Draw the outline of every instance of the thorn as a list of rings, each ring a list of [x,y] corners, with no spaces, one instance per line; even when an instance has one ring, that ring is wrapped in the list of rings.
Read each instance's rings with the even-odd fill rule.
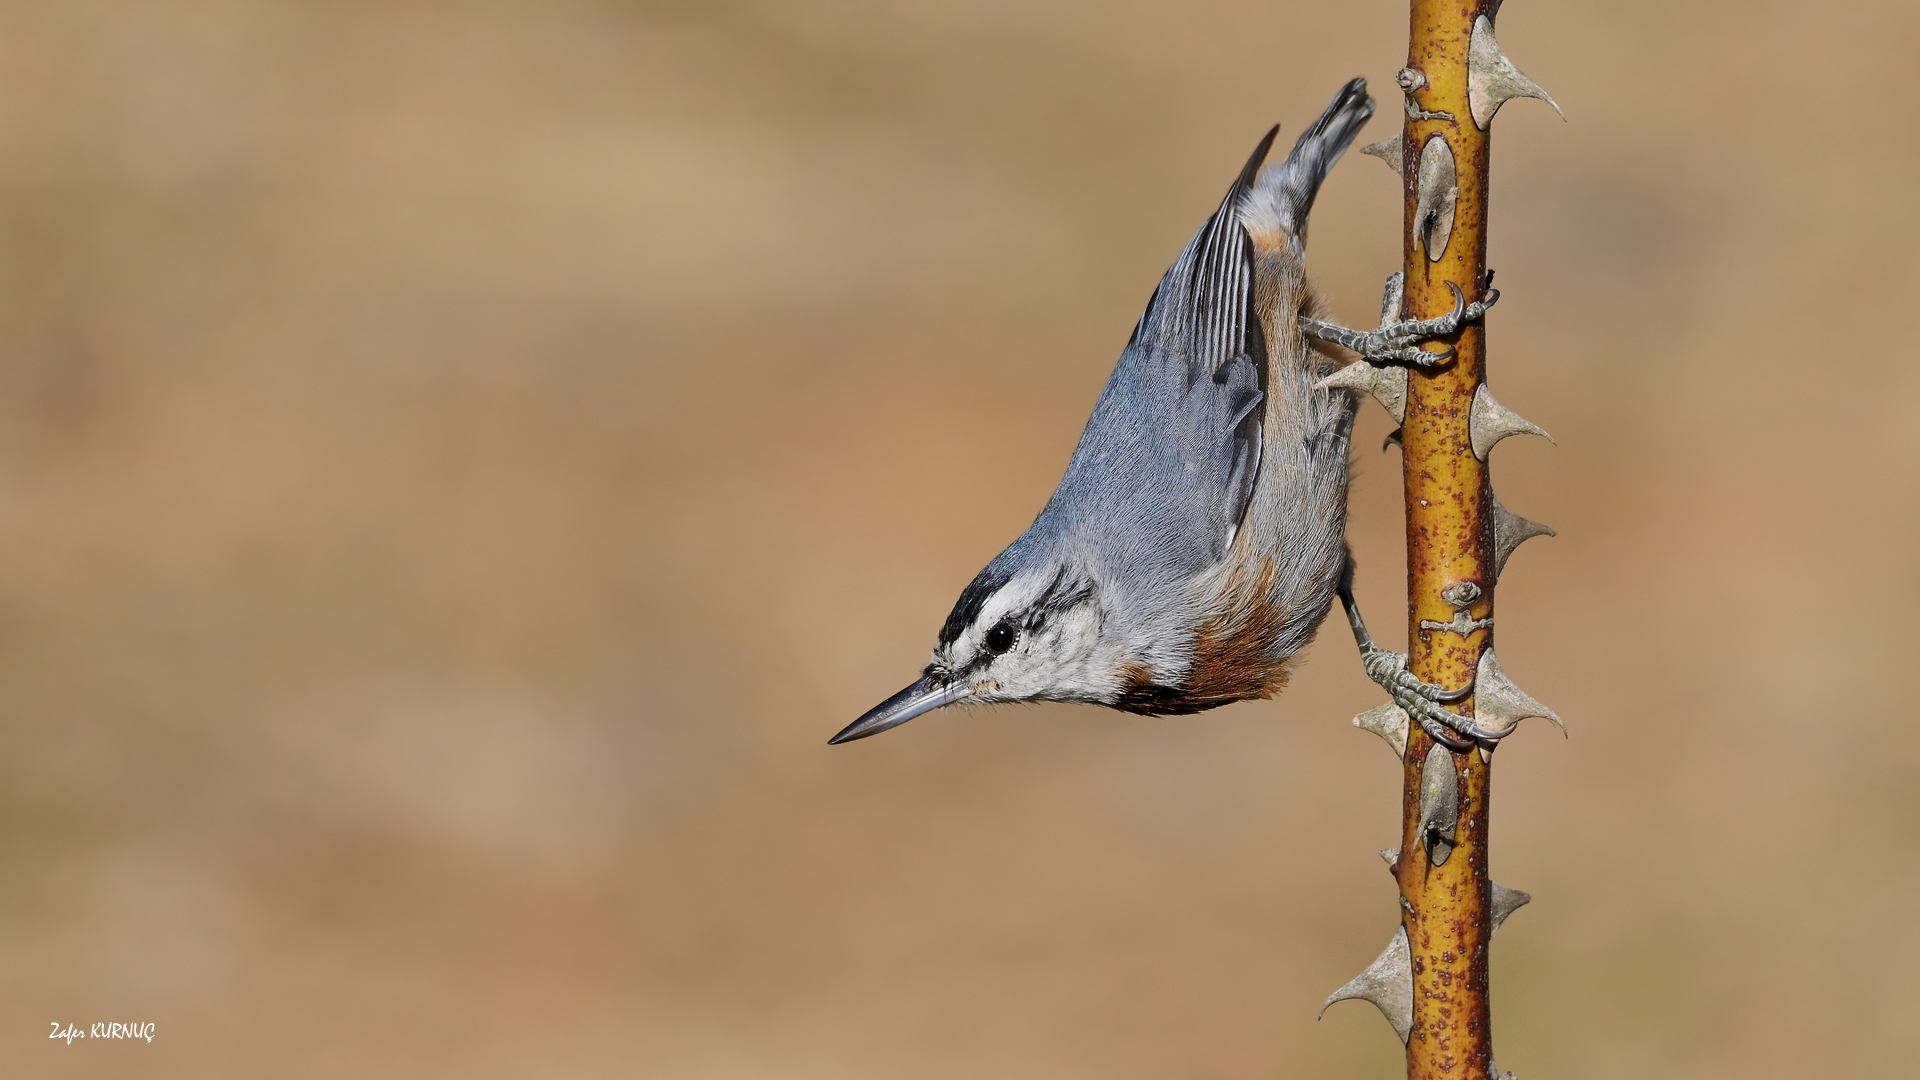
[[[1521,890],[1507,888],[1497,882],[1491,882],[1491,926],[1490,935],[1495,934],[1506,918],[1519,908],[1530,902],[1531,895]]]
[[[1391,873],[1397,875],[1398,870],[1399,852],[1398,848],[1381,849],[1379,854],[1386,863]]]
[[[1356,716],[1353,721],[1354,726],[1373,733],[1384,739],[1394,752],[1396,759],[1404,759],[1410,717],[1402,708],[1391,702]]]
[[[1336,387],[1364,391],[1370,394],[1400,423],[1404,420],[1406,396],[1409,376],[1407,368],[1396,364],[1378,366],[1363,360],[1344,367],[1315,384],[1315,389]]]
[[[1404,154],[1403,149],[1403,139],[1401,133],[1360,148],[1361,153],[1379,158],[1398,175],[1403,175]]]
[[[1474,706],[1475,713],[1474,726],[1497,737],[1510,733],[1522,719],[1538,717],[1550,720],[1566,734],[1565,724],[1554,712],[1521,690],[1504,675],[1492,648],[1488,648],[1481,654],[1476,671]]]
[[[1556,536],[1555,530],[1545,525],[1523,518],[1506,509],[1495,494],[1489,491],[1491,505],[1494,548],[1494,581],[1498,580],[1508,559],[1515,548],[1526,540],[1539,535]]]
[[[1422,146],[1418,169],[1415,226],[1417,234],[1421,237],[1430,261],[1439,261],[1450,239],[1458,193],[1457,174],[1453,152],[1443,136],[1435,134]]]
[[[1400,318],[1400,311],[1404,298],[1404,271],[1396,270],[1387,279],[1382,297],[1382,306],[1379,326],[1383,329],[1391,328]]]
[[[1482,461],[1486,460],[1492,448],[1503,439],[1514,434],[1537,434],[1557,445],[1549,433],[1500,404],[1493,396],[1487,384],[1482,383],[1475,392],[1469,416],[1470,439],[1475,456]]]
[[[1381,955],[1361,973],[1326,999],[1320,1014],[1337,1001],[1356,999],[1369,1001],[1379,1009],[1403,1044],[1407,1042],[1412,1027],[1413,985],[1410,948],[1405,928],[1400,926]]]
[[[1548,102],[1565,121],[1564,113],[1547,92],[1517,69],[1502,51],[1495,37],[1492,23],[1485,14],[1475,20],[1469,43],[1468,68],[1468,90],[1471,115],[1477,127],[1485,131],[1499,109],[1506,101],[1516,97],[1534,98]]]
[[[1443,744],[1435,743],[1430,749],[1422,766],[1420,785],[1420,818],[1417,831],[1427,849],[1432,864],[1437,866],[1445,864],[1453,849],[1458,819],[1458,793],[1459,783],[1452,754]]]

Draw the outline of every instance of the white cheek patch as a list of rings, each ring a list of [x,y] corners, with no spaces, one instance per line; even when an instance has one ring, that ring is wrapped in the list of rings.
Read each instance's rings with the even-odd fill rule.
[[[1101,641],[1099,612],[1092,604],[1083,604],[1054,614],[1039,630],[1023,632],[1022,638],[1007,655],[992,660],[980,670],[976,691],[983,700],[1013,701],[1033,699],[1103,701],[1120,692],[1119,662],[1113,644]]]

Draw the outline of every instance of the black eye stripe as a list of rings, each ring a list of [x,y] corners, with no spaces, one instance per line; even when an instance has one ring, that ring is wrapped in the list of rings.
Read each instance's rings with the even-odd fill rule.
[[[1010,575],[991,564],[978,574],[962,593],[942,628],[938,640],[943,647],[958,639],[980,614],[987,601],[1010,580]]]

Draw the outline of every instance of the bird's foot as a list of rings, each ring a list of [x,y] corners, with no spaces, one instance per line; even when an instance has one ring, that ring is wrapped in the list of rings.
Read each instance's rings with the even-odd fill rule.
[[[1397,272],[1387,280],[1380,327],[1370,331],[1359,331],[1304,317],[1298,321],[1302,331],[1309,336],[1332,342],[1361,354],[1375,364],[1398,362],[1418,366],[1430,366],[1451,360],[1457,352],[1452,345],[1437,353],[1423,350],[1420,345],[1431,338],[1454,333],[1462,326],[1478,321],[1499,298],[1499,292],[1491,287],[1492,274],[1489,270],[1484,285],[1484,299],[1468,302],[1462,289],[1452,281],[1445,283],[1455,296],[1455,309],[1446,315],[1424,320],[1399,320],[1397,316],[1404,289],[1402,273]]]
[[[1352,567],[1350,562],[1336,593],[1345,609],[1367,676],[1388,692],[1394,704],[1407,713],[1432,739],[1456,753],[1463,753],[1478,744],[1486,745],[1504,737],[1507,732],[1486,731],[1477,727],[1474,717],[1454,713],[1442,706],[1464,699],[1473,692],[1478,675],[1460,689],[1452,690],[1422,681],[1409,670],[1407,654],[1382,649],[1373,643],[1351,590]]]
[[[1407,654],[1372,647],[1362,649],[1362,659],[1367,675],[1389,693],[1394,703],[1420,724],[1432,739],[1459,754],[1476,746],[1476,740],[1499,737],[1479,730],[1471,717],[1455,713],[1442,706],[1463,699],[1473,692],[1473,683],[1453,691],[1422,681],[1409,671]]]

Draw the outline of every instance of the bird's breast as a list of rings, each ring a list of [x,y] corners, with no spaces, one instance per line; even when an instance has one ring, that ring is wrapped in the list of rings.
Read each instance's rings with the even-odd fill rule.
[[[1183,678],[1166,681],[1144,665],[1132,665],[1125,671],[1125,688],[1115,708],[1147,714],[1189,714],[1238,701],[1271,697],[1287,684],[1289,658],[1272,656],[1286,618],[1272,597],[1276,572],[1271,559],[1237,560],[1216,577],[1213,601],[1204,608],[1213,612],[1193,630],[1191,662]]]

